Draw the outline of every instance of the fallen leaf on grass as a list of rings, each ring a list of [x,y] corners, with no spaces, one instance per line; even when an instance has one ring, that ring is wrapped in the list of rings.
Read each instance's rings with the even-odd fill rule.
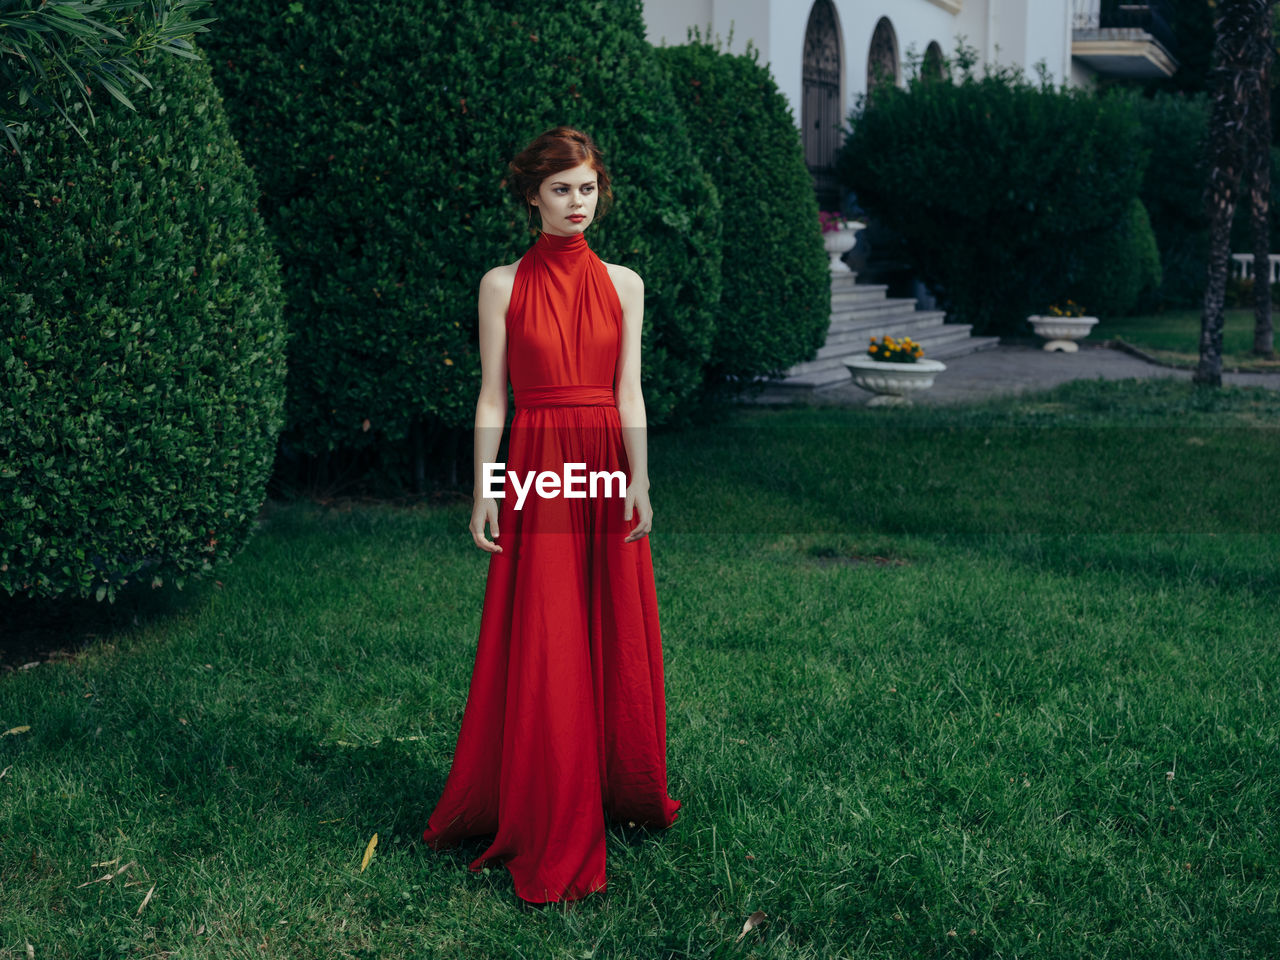
[[[144,898],[135,916],[140,916],[144,909],[151,900],[155,889],[155,885],[154,883]]]
[[[363,872],[367,867],[371,859],[378,841],[378,834],[375,832],[369,841],[362,856],[360,871]]]
[[[115,872],[106,874],[94,880],[87,881],[77,886],[77,889],[96,883],[104,882],[108,882],[119,876],[134,866],[136,862],[132,861],[119,868]]]
[[[743,929],[736,939],[735,943],[740,942],[746,934],[760,924],[767,918],[767,914],[763,911],[757,910],[750,915],[744,923]]]
[[[35,954],[34,947],[29,943],[25,944],[26,955],[29,960],[34,960]]]
[[[16,735],[26,733],[31,729],[30,725],[23,725],[11,728],[5,731],[1,736]]]
[[[201,924],[195,932],[194,936],[200,936],[204,934],[205,930],[205,925]]]
[[[363,743],[340,740],[321,741],[326,743],[330,743],[337,746],[352,747],[376,746],[383,742],[383,738],[379,738]],[[428,738],[422,736],[409,736],[407,737],[399,737],[385,738],[386,739],[393,742],[409,742],[425,740]]]
[[[3,779],[9,772],[12,768],[12,765],[8,765],[3,771],[0,771],[0,779]]]
[[[100,862],[92,864],[90,866],[96,868],[99,867],[109,867],[119,863],[119,856],[109,861]]]

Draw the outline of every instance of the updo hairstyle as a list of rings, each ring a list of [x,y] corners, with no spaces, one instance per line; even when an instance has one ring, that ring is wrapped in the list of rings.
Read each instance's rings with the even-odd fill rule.
[[[600,197],[596,213],[597,220],[607,211],[612,200],[610,181],[603,159],[603,152],[588,134],[568,126],[558,126],[542,133],[508,164],[507,186],[525,206],[528,214],[534,208],[530,201],[537,196],[542,182],[550,176],[587,162],[596,172]]]

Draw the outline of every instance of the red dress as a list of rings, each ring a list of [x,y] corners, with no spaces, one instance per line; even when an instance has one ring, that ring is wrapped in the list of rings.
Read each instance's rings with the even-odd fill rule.
[[[520,510],[510,479],[499,502],[499,543],[504,552],[491,554],[473,674],[451,770],[423,837],[437,850],[474,835],[495,835],[470,870],[501,862],[511,873],[517,895],[529,902],[572,900],[606,889],[605,819],[666,828],[676,820],[680,803],[667,794],[664,679],[658,613],[648,536],[626,544],[623,539],[637,520],[624,521],[624,495],[605,496],[601,486],[594,497],[539,496],[532,486]],[[518,264],[506,320],[508,369],[516,400],[505,470],[524,478],[528,470],[564,472],[564,463],[584,463],[586,472],[628,470],[614,390],[623,309],[605,267],[580,234],[567,238],[543,233]]]

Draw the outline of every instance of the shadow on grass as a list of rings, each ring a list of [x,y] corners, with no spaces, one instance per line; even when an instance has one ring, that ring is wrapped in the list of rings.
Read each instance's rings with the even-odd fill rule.
[[[153,622],[169,619],[199,603],[213,586],[211,582],[197,581],[180,590],[169,584],[156,590],[141,582],[131,583],[120,589],[114,603],[70,596],[51,598],[0,595],[0,672],[7,672],[30,662],[69,659],[115,637],[120,633]]]
[[[1086,571],[1105,571],[1124,578],[1130,584],[1148,588],[1165,587],[1180,589],[1195,587],[1264,602],[1276,601],[1274,561],[1276,534],[1112,534],[1098,533],[1025,537],[992,535],[953,538],[967,549],[988,553],[995,552],[1024,566],[1068,578]]]

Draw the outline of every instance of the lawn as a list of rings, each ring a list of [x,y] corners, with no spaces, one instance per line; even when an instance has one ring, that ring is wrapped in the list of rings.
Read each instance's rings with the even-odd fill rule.
[[[1129,317],[1103,318],[1092,333],[1095,338],[1121,339],[1138,347],[1161,361],[1180,367],[1193,368],[1198,364],[1202,313],[1200,309],[1172,309],[1161,313]],[[1233,308],[1224,310],[1223,348],[1223,369],[1280,371],[1280,360],[1268,360],[1252,355],[1254,320],[1253,308]],[[1274,311],[1273,325],[1280,328],[1280,311]]]
[[[0,677],[0,823],[0,958],[15,958],[681,958],[1273,958],[1280,921],[1280,595],[1277,585],[1280,394],[1263,389],[1207,391],[1161,380],[1069,383],[1037,395],[967,407],[731,409],[721,421],[651,436],[654,562],[664,635],[671,795],[684,803],[677,823],[665,833],[609,828],[607,893],[542,911],[520,910],[505,870],[466,871],[482,842],[444,853],[423,848],[418,838],[447,774],[470,677],[487,559],[469,543],[466,504],[269,503],[256,539],[214,582],[100,605],[60,605],[7,605],[9,671]],[[757,910],[768,917],[738,942],[745,919]],[[379,845],[362,873],[361,856],[375,832]]]

